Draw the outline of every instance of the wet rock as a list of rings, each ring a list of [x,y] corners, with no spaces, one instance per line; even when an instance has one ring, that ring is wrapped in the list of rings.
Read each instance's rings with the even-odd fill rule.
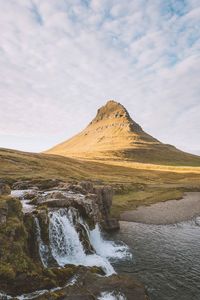
[[[28,253],[31,258],[35,261],[40,261],[39,249],[38,246],[36,230],[35,225],[34,215],[30,213],[29,214],[25,214],[23,219],[28,233],[27,242]]]
[[[94,254],[95,252],[95,251],[90,242],[89,239],[87,232],[83,225],[79,223],[78,222],[75,226],[77,233],[78,231],[79,237],[79,238],[82,244],[86,254],[88,255],[89,254]]]
[[[112,205],[113,189],[109,186],[94,186],[92,182],[88,181],[83,181],[77,184],[70,184],[62,183],[60,184],[61,190],[51,191],[44,195],[38,194],[34,199],[34,204],[45,205],[49,207],[74,207],[78,209],[83,218],[88,220],[91,230],[97,222],[101,222],[103,229],[107,231],[119,230],[119,223],[116,219],[110,218],[110,210]]]
[[[97,201],[99,208],[101,212],[102,217],[101,222],[102,228],[106,231],[111,232],[109,231],[119,230],[120,227],[118,219],[110,218],[110,211],[112,204],[113,193],[113,189],[109,186],[104,186],[102,187],[96,187],[94,190],[94,191],[97,196]]]
[[[109,294],[115,296],[123,295],[126,300],[149,300],[145,290],[144,286],[132,277],[125,275],[113,275],[109,277],[105,277],[99,276],[89,268],[84,267],[80,267],[78,273],[78,281],[74,285],[68,286],[59,291],[58,296],[62,291],[62,299],[69,300],[79,299],[92,300],[96,300],[105,293],[105,294]],[[43,299],[41,295],[37,300],[47,299],[51,298],[44,298]],[[44,296],[47,297],[51,295],[48,293]]]
[[[9,185],[4,183],[0,183],[0,196],[3,195],[10,195],[11,194],[11,190]]]
[[[90,199],[82,195],[78,194],[63,195],[57,193],[53,193],[53,197],[52,195],[47,195],[44,197],[39,199],[39,204],[41,205],[45,205],[52,208],[66,208],[73,207],[77,209],[82,217],[87,221],[91,229],[93,229],[94,228],[96,223],[100,222],[101,218],[101,214],[97,203],[94,199],[94,198]],[[54,196],[59,197],[57,198],[53,198]]]
[[[118,220],[114,218],[109,218],[109,217],[107,218],[101,222],[101,226],[105,231],[109,232],[116,231],[120,229],[120,225]]]
[[[33,200],[38,194],[37,190],[32,190],[29,192],[27,192],[23,194],[23,199],[29,200]]]
[[[36,250],[38,250],[40,246],[39,243],[38,238],[38,234],[39,234],[36,222],[36,217],[38,221],[40,229],[40,237],[42,241],[43,245],[44,248],[45,246],[45,257],[46,265],[49,267],[58,267],[58,264],[54,258],[50,247],[49,234],[49,221],[48,212],[47,208],[46,208],[40,207],[42,208],[37,209],[34,213],[35,216],[32,218],[35,218],[34,223],[34,232],[36,240],[35,242],[36,246]],[[41,259],[39,253],[38,252],[39,258],[40,261]]]
[[[45,244],[49,244],[49,223],[48,210],[45,208],[41,208],[36,211],[36,215],[39,221],[41,231],[41,235],[42,239],[45,243]]]

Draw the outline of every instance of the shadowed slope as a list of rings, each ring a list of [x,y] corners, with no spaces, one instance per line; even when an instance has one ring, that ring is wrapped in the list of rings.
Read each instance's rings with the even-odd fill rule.
[[[60,155],[84,159],[128,161],[144,163],[187,166],[200,166],[200,157],[183,152],[170,145],[164,144],[159,141],[148,134],[135,122],[131,118],[124,106],[110,99],[106,104],[97,111],[97,115],[89,125],[80,133],[68,140],[54,147],[46,152],[47,153]]]

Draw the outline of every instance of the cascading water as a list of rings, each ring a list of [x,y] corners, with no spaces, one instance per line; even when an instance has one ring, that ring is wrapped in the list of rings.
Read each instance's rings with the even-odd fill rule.
[[[48,246],[43,243],[41,236],[41,231],[39,221],[37,217],[34,218],[34,219],[36,227],[36,232],[38,245],[39,249],[39,253],[41,261],[44,267],[47,267],[48,265],[48,257],[49,251]]]
[[[59,209],[49,212],[49,235],[51,251],[53,256],[59,265],[62,266],[69,264],[89,266],[98,266],[102,268],[108,276],[116,272],[114,270],[107,258],[115,256],[120,258],[125,255],[126,246],[116,246],[114,243],[105,241],[102,239],[100,231],[98,226],[92,231],[90,231],[87,225],[84,221],[79,215],[78,210],[72,208],[70,209],[62,208],[64,209]],[[82,224],[86,230],[88,234],[88,239],[95,250],[97,254],[91,254],[87,255],[82,244],[80,240],[79,234],[76,229],[76,223]]]
[[[89,232],[89,237],[90,241],[94,248],[97,254],[103,257],[105,257],[109,259],[115,259],[132,258],[132,254],[130,253],[128,248],[124,243],[120,243],[120,245],[117,245],[116,243],[109,241],[104,240],[103,238],[98,224],[95,227],[95,229]]]
[[[79,236],[74,226],[73,221],[71,217],[70,211],[66,209],[60,209],[49,213],[50,222],[49,227],[49,232],[50,242],[52,253],[58,264],[62,266],[68,263],[73,265],[76,261],[78,263],[84,260],[85,256],[84,250],[80,240],[79,241]]]

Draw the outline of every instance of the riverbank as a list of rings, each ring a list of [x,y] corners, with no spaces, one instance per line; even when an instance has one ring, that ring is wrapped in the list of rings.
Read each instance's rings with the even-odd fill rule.
[[[200,192],[186,192],[181,200],[168,200],[170,201],[156,203],[149,206],[139,206],[136,210],[123,212],[120,216],[120,221],[136,222],[148,224],[155,224],[159,225],[163,224],[172,224],[180,222],[189,220],[196,216],[200,215]]]

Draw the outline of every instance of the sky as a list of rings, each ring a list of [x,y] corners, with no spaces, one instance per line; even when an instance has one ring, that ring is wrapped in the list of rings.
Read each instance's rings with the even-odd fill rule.
[[[94,117],[98,108],[105,104],[108,99],[114,99],[125,106],[134,120],[142,126],[144,130],[164,143],[172,144],[180,149],[200,155],[200,0],[194,0],[49,0],[0,0],[0,147],[38,152],[49,148],[81,131]]]

